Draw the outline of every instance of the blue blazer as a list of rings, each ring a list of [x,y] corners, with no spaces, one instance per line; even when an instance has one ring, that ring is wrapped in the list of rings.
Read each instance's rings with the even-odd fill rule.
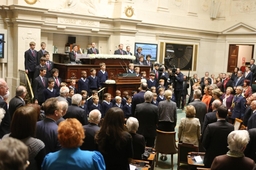
[[[235,119],[236,118],[243,118],[245,112],[246,106],[245,108],[246,103],[246,99],[241,95],[237,96],[234,96],[233,102],[234,106],[232,110],[232,113],[231,118]]]
[[[85,91],[89,92],[89,79],[85,78],[87,79],[85,81],[81,79],[78,80],[78,93],[81,93],[82,90],[87,90]]]

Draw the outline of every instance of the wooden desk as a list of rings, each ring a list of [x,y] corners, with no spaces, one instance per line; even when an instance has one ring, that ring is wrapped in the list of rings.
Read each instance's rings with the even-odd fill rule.
[[[151,169],[151,166],[149,165],[149,161],[140,160],[134,159],[132,159],[131,164],[132,165],[136,166],[138,170],[147,170]],[[142,163],[146,165],[143,166],[139,165]]]
[[[187,157],[187,161],[189,166],[192,167],[196,168],[197,167],[204,167],[204,166],[203,162],[205,153],[203,152],[189,152]],[[194,156],[201,156],[202,160],[203,161],[198,163],[194,161]]]

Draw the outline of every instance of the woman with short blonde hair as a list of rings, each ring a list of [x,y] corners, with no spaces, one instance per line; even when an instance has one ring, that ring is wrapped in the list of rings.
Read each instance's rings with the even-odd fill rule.
[[[201,134],[201,126],[198,118],[195,118],[196,111],[194,106],[193,105],[189,105],[185,107],[186,116],[185,118],[181,118],[180,123],[178,130],[178,134],[179,140],[180,142],[185,143],[192,144],[196,146],[199,146],[199,141]]]

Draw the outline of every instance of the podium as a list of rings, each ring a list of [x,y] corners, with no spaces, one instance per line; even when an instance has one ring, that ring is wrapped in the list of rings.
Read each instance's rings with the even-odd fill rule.
[[[69,83],[71,79],[74,79],[78,81],[81,77],[81,73],[82,71],[86,71],[87,72],[87,76],[90,76],[90,70],[91,68],[95,68],[97,72],[100,70],[99,65],[99,63],[103,63],[102,62],[106,63],[106,70],[108,73],[108,78],[116,81],[116,84],[105,84],[106,88],[107,89],[103,91],[105,92],[109,92],[113,96],[115,96],[115,92],[116,90],[120,90],[122,91],[127,90],[131,96],[131,91],[137,91],[138,87],[140,86],[141,80],[140,78],[135,76],[131,77],[130,75],[128,76],[126,72],[126,69],[131,60],[132,59],[127,56],[127,59],[125,58],[126,56],[122,56],[122,58],[112,58],[116,56],[115,55],[111,55],[113,56],[109,58],[88,58],[84,57],[85,63],[89,63],[88,64],[84,64],[84,62],[80,63],[60,63],[60,60],[54,61],[54,66],[59,69],[59,77],[63,80],[61,81]],[[150,66],[138,66],[140,67],[140,71],[145,71],[147,75],[149,78]],[[118,76],[121,75],[122,73],[122,76]]]

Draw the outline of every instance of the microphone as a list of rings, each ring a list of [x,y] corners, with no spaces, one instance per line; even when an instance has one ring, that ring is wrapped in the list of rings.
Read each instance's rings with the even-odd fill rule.
[[[120,66],[122,67],[124,71],[126,71],[121,62],[119,62]]]
[[[127,62],[125,62],[122,60],[126,67],[126,71],[128,74],[128,67],[126,63]]]

